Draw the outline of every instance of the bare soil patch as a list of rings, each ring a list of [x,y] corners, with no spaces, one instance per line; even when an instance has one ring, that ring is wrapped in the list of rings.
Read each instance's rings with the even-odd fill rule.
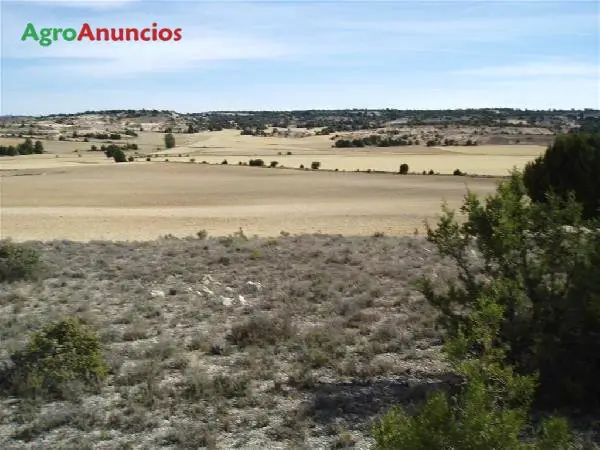
[[[497,179],[489,178],[352,173],[286,170],[250,167],[213,166],[198,164],[167,164],[143,162],[79,167],[47,168],[38,176],[14,176],[18,171],[1,172],[0,182],[2,206],[1,236],[19,240],[60,238],[86,241],[96,239],[145,240],[171,233],[177,236],[189,236],[204,228],[213,235],[225,235],[243,228],[247,233],[274,237],[284,230],[295,234],[319,232],[358,235],[370,235],[378,231],[393,235],[412,234],[416,228],[423,230],[423,220],[438,216],[441,200],[447,200],[451,206],[459,206],[467,187],[482,195],[494,191]],[[25,173],[40,173],[30,170]]]

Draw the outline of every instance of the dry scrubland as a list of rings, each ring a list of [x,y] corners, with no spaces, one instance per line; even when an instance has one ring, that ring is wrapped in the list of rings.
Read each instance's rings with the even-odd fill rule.
[[[357,235],[370,235],[379,231],[389,234],[413,234],[415,228],[423,230],[423,220],[438,215],[442,199],[446,199],[452,206],[459,206],[467,185],[480,195],[494,191],[497,179],[444,176],[404,176],[388,174],[344,173],[286,170],[251,167],[239,167],[139,162],[97,166],[3,171],[0,175],[2,207],[2,235],[18,240],[41,239],[70,239],[86,241],[92,239],[140,240],[151,239],[169,233],[179,236],[193,235],[202,228],[214,235],[225,235],[242,228],[249,234],[277,236],[282,229],[296,234],[318,232]]]
[[[439,335],[433,326],[433,313],[411,283],[424,274],[442,278],[452,272],[423,238],[308,236],[245,240],[241,235],[215,239],[169,239],[143,243],[96,242],[85,244],[63,241],[33,244],[41,250],[47,268],[41,281],[0,284],[0,360],[23,345],[29,332],[43,323],[68,315],[77,316],[100,335],[111,370],[105,386],[95,394],[84,394],[75,385],[68,389],[66,402],[40,403],[3,399],[0,408],[0,448],[62,448],[66,449],[171,448],[369,448],[368,426],[393,404],[422,399],[427,391],[446,378],[439,357]]]

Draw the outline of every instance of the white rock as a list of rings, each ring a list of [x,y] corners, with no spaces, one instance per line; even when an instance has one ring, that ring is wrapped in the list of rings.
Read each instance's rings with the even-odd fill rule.
[[[165,298],[165,292],[161,290],[152,290],[151,289],[150,294],[152,297],[156,297]]]
[[[240,304],[245,305],[247,304],[247,302],[243,295],[238,295],[238,299],[240,303]]]
[[[223,305],[226,306],[231,306],[233,302],[233,298],[221,296],[221,298],[220,296]]]
[[[247,288],[250,288],[247,290],[253,291],[257,291],[261,290],[262,286],[259,282],[248,281],[246,284]]]
[[[233,288],[228,286],[229,287],[225,287],[225,291],[229,292],[233,292],[234,290]]]
[[[215,295],[213,291],[204,286],[203,286],[200,288],[202,292],[198,292],[199,295],[202,295],[202,293],[207,294],[205,295],[213,296]]]

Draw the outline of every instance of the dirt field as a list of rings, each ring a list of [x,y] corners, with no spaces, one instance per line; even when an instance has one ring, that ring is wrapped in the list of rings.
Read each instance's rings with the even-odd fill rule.
[[[59,238],[80,240],[101,239],[151,239],[170,233],[178,236],[191,235],[204,228],[212,235],[226,235],[242,228],[250,235],[277,235],[283,230],[296,234],[316,232],[367,235],[380,231],[389,234],[412,234],[415,228],[422,228],[423,219],[437,215],[443,197],[456,207],[465,193],[466,184],[478,193],[490,193],[497,183],[494,179],[444,176],[402,176],[389,174],[341,173],[287,170],[249,167],[213,166],[196,164],[152,163],[135,163],[11,171],[3,171],[1,181],[2,219],[2,236],[18,240]]]
[[[162,133],[144,132],[130,141],[140,145],[135,163],[117,164],[102,153],[88,151],[92,144],[100,147],[104,142],[43,141],[47,154],[0,158],[1,236],[18,240],[39,239],[152,239],[169,233],[179,236],[192,235],[204,228],[212,235],[226,235],[242,228],[251,234],[274,236],[285,230],[294,234],[315,232],[368,235],[379,232],[396,235],[413,234],[416,228],[422,232],[424,218],[433,218],[439,213],[441,200],[446,199],[453,206],[459,206],[467,185],[480,194],[492,192],[498,180],[485,178],[354,173],[358,170],[397,171],[400,164],[408,163],[411,172],[433,171],[448,175],[458,168],[470,174],[504,175],[514,166],[521,167],[544,150],[541,146],[506,145],[467,147],[402,147],[358,149],[333,149],[328,135],[301,138],[240,136],[238,131],[226,131],[176,135],[178,147],[164,151]],[[322,169],[339,169],[339,173],[240,167],[236,164],[260,157],[268,164],[275,160],[287,168],[310,167],[311,161],[320,161]],[[17,144],[23,139],[2,138],[0,145]],[[141,155],[159,153],[149,162]],[[229,166],[220,165],[224,158],[228,160]],[[219,165],[203,165],[202,160]]]
[[[196,142],[167,151],[162,150],[154,153],[169,154],[169,161],[179,160],[176,156],[182,153],[187,154],[199,161],[206,161],[210,163],[221,163],[224,158],[231,164],[236,164],[240,161],[247,162],[249,158],[261,158],[267,163],[277,161],[286,167],[298,167],[302,164],[308,168],[312,161],[320,161],[322,169],[357,170],[366,170],[397,171],[401,163],[407,163],[411,171],[418,173],[431,170],[444,174],[452,173],[457,168],[464,172],[483,175],[493,175],[502,176],[515,166],[522,168],[525,164],[544,152],[545,147],[537,145],[490,145],[471,147],[458,146],[454,147],[431,147],[421,146],[353,149],[340,149],[332,148],[332,142],[329,136],[311,136],[303,138],[240,136],[238,131],[226,130],[221,132],[198,134]]]

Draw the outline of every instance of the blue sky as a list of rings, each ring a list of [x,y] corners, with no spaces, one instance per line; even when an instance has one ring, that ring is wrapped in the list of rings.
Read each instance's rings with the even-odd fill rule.
[[[381,1],[367,0],[171,1],[123,0],[101,1],[79,0],[3,0],[2,5],[2,59],[1,114],[41,114],[103,109],[140,108],[170,109],[185,112],[252,109],[377,108],[426,109],[480,107],[557,108],[600,108],[600,44],[599,3],[595,1],[481,1]],[[180,42],[120,43],[92,42],[56,42],[48,47],[20,39],[28,21],[37,27],[78,28],[86,21],[93,27],[149,27],[156,21],[160,27],[183,28],[183,38]]]

